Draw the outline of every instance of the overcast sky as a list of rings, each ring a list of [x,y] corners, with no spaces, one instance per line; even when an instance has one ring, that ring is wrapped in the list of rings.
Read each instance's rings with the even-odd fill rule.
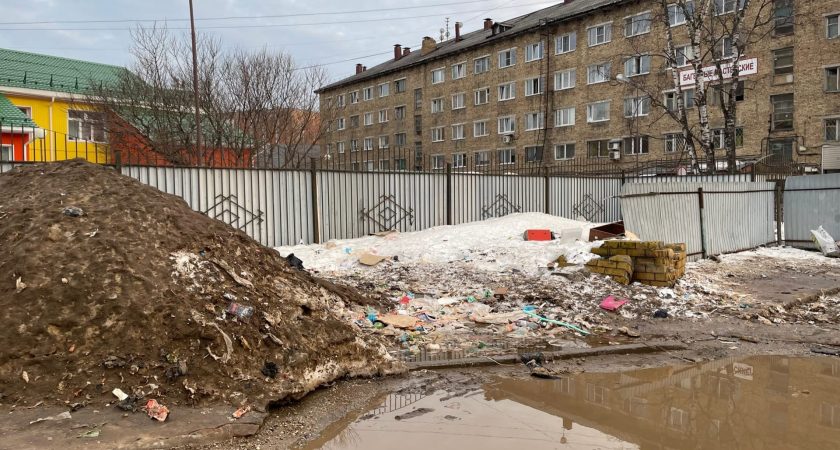
[[[382,62],[392,54],[394,43],[418,48],[423,36],[439,36],[439,29],[445,27],[445,18],[450,17],[450,32],[454,37],[454,22],[463,21],[465,33],[480,28],[484,17],[505,20],[559,3],[559,1],[531,0],[208,0],[195,0],[196,27],[220,38],[226,46],[258,47],[267,46],[273,49],[284,49],[306,64],[325,64],[334,80],[352,75],[356,61],[371,67]],[[130,29],[136,25],[133,21],[150,20],[142,24],[150,25],[156,20],[165,20],[170,28],[189,27],[188,0],[32,0],[28,2],[0,1],[0,47],[120,65],[129,62]],[[252,16],[282,16],[296,17],[264,17],[229,20],[200,20],[215,18]],[[65,23],[31,23],[57,21]],[[412,9],[383,10],[408,7]],[[66,23],[79,20],[86,23]],[[94,21],[122,21],[111,23]]]

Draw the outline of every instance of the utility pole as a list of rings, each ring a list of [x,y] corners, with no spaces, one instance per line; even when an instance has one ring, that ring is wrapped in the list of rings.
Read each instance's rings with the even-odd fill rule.
[[[193,80],[195,104],[196,138],[196,143],[197,165],[201,168],[203,159],[202,154],[202,148],[201,137],[202,137],[200,121],[200,105],[198,87],[197,49],[193,7],[193,0],[189,0],[191,27],[192,48],[193,66]]]

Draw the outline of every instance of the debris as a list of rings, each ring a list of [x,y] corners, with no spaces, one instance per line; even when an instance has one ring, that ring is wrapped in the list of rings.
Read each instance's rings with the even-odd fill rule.
[[[112,392],[121,402],[128,398],[128,395],[124,393],[121,389],[117,388],[115,388]]]
[[[766,325],[770,325],[774,324],[768,319],[760,315],[757,315],[756,317],[756,321],[757,319],[759,323]]]
[[[669,316],[667,312],[667,311],[660,309],[656,311],[653,316],[654,318],[658,318],[667,319]]]
[[[523,239],[526,241],[549,241],[554,239],[554,234],[549,230],[535,230],[526,230],[523,234]]]
[[[117,407],[125,411],[132,412],[136,412],[141,398],[137,396],[126,396],[128,397],[118,404]]]
[[[544,379],[551,379],[553,380],[560,379],[556,372],[542,366],[543,356],[540,352],[539,354],[527,354],[519,355],[521,362],[530,370],[532,378],[533,377]]]
[[[671,299],[676,299],[677,297],[676,293],[671,289],[669,288],[663,288],[658,291],[658,296],[661,298],[666,299],[670,298]]]
[[[622,300],[618,300],[611,296],[608,296],[600,305],[601,308],[610,311],[614,311],[629,301],[626,299]]]
[[[236,419],[240,418],[248,412],[251,411],[251,406],[246,406],[248,407],[240,408],[231,415]]]
[[[98,229],[97,229],[92,232],[88,233],[85,233],[85,236],[87,236],[91,238],[96,236],[99,231]]]
[[[635,338],[640,337],[640,333],[638,331],[630,329],[627,327],[622,327],[617,330],[617,331],[630,337],[631,337]]]
[[[98,437],[100,436],[100,430],[91,430],[84,432],[77,436],[77,437],[81,438]]]
[[[110,355],[102,362],[103,366],[109,369],[125,367],[126,363],[123,358],[114,355]]]
[[[623,221],[618,221],[616,222],[608,223],[600,226],[594,227],[590,229],[589,240],[591,242],[602,240],[613,239],[623,237],[625,236],[625,229]]]
[[[62,213],[70,217],[79,217],[84,214],[82,209],[75,206],[69,206],[62,209]]]
[[[66,284],[70,281],[66,278],[62,278],[61,281],[64,284]]]
[[[833,348],[822,346],[811,347],[811,352],[819,354],[834,356],[840,356],[840,349],[836,348]]]
[[[48,421],[57,421],[70,419],[72,418],[70,412],[64,412],[57,415],[43,418],[39,418],[35,420],[30,422],[30,425],[41,422]]]
[[[406,328],[414,326],[417,322],[417,318],[412,316],[404,315],[386,315],[378,318],[377,321],[384,323],[384,324],[393,326],[397,328]]]
[[[275,362],[270,361],[266,361],[263,368],[261,369],[261,373],[266,376],[270,378],[275,378],[279,372],[279,368],[277,366]]]
[[[271,333],[267,333],[266,337],[268,338],[277,345],[281,347],[283,347],[283,342],[277,337]]]
[[[359,262],[364,265],[369,266],[373,266],[384,260],[388,259],[389,257],[376,255],[368,253],[365,253],[360,257]]]
[[[29,383],[29,376],[27,372],[25,371],[22,372],[22,377],[25,382],[28,383]]]
[[[387,230],[389,231],[385,231],[373,233],[374,236],[383,237],[385,237],[391,235],[398,234],[398,231],[394,230]]]
[[[572,325],[565,323],[549,319],[529,312],[524,313],[537,318],[543,321],[567,327],[579,332],[585,335],[589,335],[590,333]]]
[[[331,250],[337,247],[337,245],[335,242],[331,241],[330,241],[326,243],[325,247],[327,250]]]
[[[303,261],[292,253],[287,256],[286,259],[292,267],[296,269],[301,271],[305,270],[303,265]]]
[[[744,335],[739,335],[738,338],[743,341],[754,343],[760,343],[760,339],[756,337],[752,336]]]
[[[241,305],[237,303],[231,303],[227,309],[227,312],[232,314],[241,320],[245,321],[249,319],[253,314],[255,309],[254,307]]]
[[[170,411],[165,406],[161,405],[154,399],[149,399],[146,406],[144,408],[151,419],[155,419],[162,422],[166,420]]]
[[[18,277],[15,282],[16,286],[15,293],[19,293],[26,289],[27,285],[26,284],[22,282],[22,278]]]
[[[499,287],[495,289],[493,293],[493,297],[499,300],[504,300],[509,293],[509,288],[507,287]]]
[[[629,231],[625,230],[625,236],[626,238],[632,240],[639,241],[641,240],[638,236],[633,233]]]
[[[496,324],[503,325],[525,318],[528,313],[523,311],[513,311],[515,312],[501,313],[489,313],[481,314],[475,313],[468,317],[472,320],[477,323]]]
[[[822,226],[818,226],[817,230],[811,230],[812,240],[817,247],[825,256],[832,257],[840,257],[840,250],[834,240]]]
[[[214,263],[224,270],[239,284],[248,288],[253,289],[253,285],[250,281],[243,278],[238,274],[225,262],[221,260],[215,259],[210,259],[210,261]]]
[[[717,263],[721,263],[722,262],[722,258],[718,255],[711,255],[710,254],[709,259]]]

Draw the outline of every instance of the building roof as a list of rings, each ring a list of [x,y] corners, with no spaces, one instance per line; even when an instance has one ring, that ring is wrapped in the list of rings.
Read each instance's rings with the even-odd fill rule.
[[[9,127],[13,128],[18,127],[36,128],[37,126],[34,122],[6,97],[0,94],[0,127],[4,128]]]
[[[125,69],[117,66],[25,52],[0,48],[0,86],[26,88],[40,90],[81,94],[90,92],[90,82],[98,82],[106,85],[116,83],[118,79],[118,74]]]
[[[492,30],[481,29],[461,36],[461,40],[457,42],[453,39],[438,43],[435,51],[423,56],[420,50],[414,51],[396,61],[393,58],[386,62],[324,87],[319,92],[340,87],[362,81],[452,55],[483,45],[497,42],[542,26],[579,17],[603,8],[628,2],[630,0],[567,0],[567,3],[562,3],[515,18],[500,23],[506,27],[512,27],[506,31],[492,35]]]

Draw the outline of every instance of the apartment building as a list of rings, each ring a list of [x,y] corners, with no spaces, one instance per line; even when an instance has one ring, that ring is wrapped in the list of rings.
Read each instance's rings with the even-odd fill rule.
[[[624,165],[685,158],[681,127],[662,110],[675,104],[672,76],[662,55],[668,27],[678,48],[689,43],[683,16],[675,11],[663,22],[658,2],[645,0],[573,0],[504,22],[486,19],[482,29],[464,34],[457,25],[455,38],[442,42],[426,37],[418,50],[395,46],[393,59],[368,69],[357,64],[356,74],[319,90],[322,114],[329,128],[321,144],[322,153],[348,169],[368,170],[412,167],[410,158],[388,156],[397,148],[436,169],[474,167],[520,163],[554,165],[566,162],[608,161]],[[840,170],[840,52],[838,32],[839,5],[836,0],[818,0],[807,2],[812,20],[798,20],[801,0],[776,0],[771,32],[741,55],[736,142],[740,169],[774,154],[823,172]],[[724,159],[723,116],[713,101],[709,113],[717,160]],[[689,119],[696,121],[688,66],[680,70]],[[721,14],[733,13],[738,6],[735,0],[715,0]],[[724,38],[722,54],[732,50]],[[641,78],[645,83],[626,83]],[[722,160],[717,170],[727,168]]]

